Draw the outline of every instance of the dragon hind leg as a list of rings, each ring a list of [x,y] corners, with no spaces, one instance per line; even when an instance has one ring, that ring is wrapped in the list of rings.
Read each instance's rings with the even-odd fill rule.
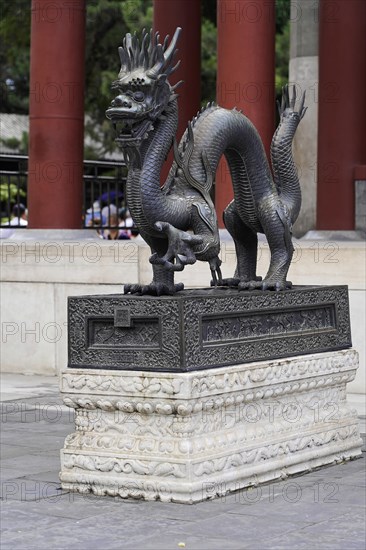
[[[240,289],[255,288],[259,288],[263,290],[284,290],[292,287],[292,283],[286,279],[294,250],[291,239],[291,227],[288,221],[284,210],[279,203],[274,208],[270,210],[266,207],[266,215],[261,220],[262,224],[268,243],[271,255],[270,265],[266,275],[261,283],[251,283],[250,286],[242,283],[239,287]]]
[[[250,229],[242,220],[236,210],[235,205],[235,201],[232,201],[224,211],[224,222],[226,227],[234,241],[237,259],[237,265],[233,279],[232,278],[222,280],[225,286],[235,286],[261,280],[261,278],[256,276],[257,252],[258,241],[257,234]]]

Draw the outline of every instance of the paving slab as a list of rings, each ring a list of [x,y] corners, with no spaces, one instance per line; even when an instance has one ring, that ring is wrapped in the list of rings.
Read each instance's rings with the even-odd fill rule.
[[[358,512],[353,508],[352,510],[336,518],[332,518],[326,521],[322,521],[306,527],[302,531],[303,534],[310,534],[314,535],[334,537],[340,540],[360,540],[365,537],[365,515],[361,508]]]
[[[60,494],[38,500],[28,501],[20,500],[22,501],[9,500],[6,503],[15,514],[19,511],[29,510],[29,512],[41,516],[56,517],[60,518],[60,523],[63,524],[63,519],[81,520],[90,517],[99,519],[116,511],[124,517],[139,514],[138,504],[134,502],[122,501],[119,499],[95,497],[94,495],[80,495],[76,493],[66,493],[60,491]]]
[[[159,535],[150,536],[140,541],[139,546],[136,546],[136,542],[127,543],[120,547],[124,550],[135,550],[139,549],[148,550],[179,550],[184,547],[187,550],[242,550],[244,547],[245,533],[242,534],[241,540],[233,540],[226,538],[221,538],[208,535],[203,540],[201,536],[192,535],[188,532],[184,534],[171,531],[166,531]]]
[[[341,539],[327,535],[313,537],[309,534],[300,533],[293,533],[269,540],[264,540],[260,539],[251,544],[242,548],[249,548],[252,550],[288,550],[292,549],[319,550],[364,550],[365,546],[365,541],[355,540],[347,540]]]
[[[45,500],[49,503],[63,493],[61,489],[60,483],[56,483],[34,480],[23,478],[17,478],[15,479],[10,479],[2,482],[0,491],[1,499],[7,501],[11,500],[30,501],[36,501]]]
[[[0,454],[0,458],[3,459],[14,458],[14,457],[27,455],[30,452],[37,453],[38,450],[37,447],[27,447],[16,445],[8,445],[1,441]]]
[[[0,398],[1,402],[8,401],[12,401],[34,397],[48,395],[57,395],[58,391],[58,377],[54,376],[49,376],[35,375],[37,376],[6,373],[2,373],[1,377]]]
[[[53,453],[41,454],[31,454],[29,453],[25,456],[19,456],[2,460],[2,468],[14,469],[18,471],[22,470],[25,476],[32,474],[48,471],[59,467],[60,461],[58,455],[54,456]]]

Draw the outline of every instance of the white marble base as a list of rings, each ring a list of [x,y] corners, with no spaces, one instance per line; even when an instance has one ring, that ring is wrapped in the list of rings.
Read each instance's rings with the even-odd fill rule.
[[[213,498],[243,488],[359,456],[362,443],[359,432],[357,413],[349,408],[346,401],[346,384],[354,379],[358,363],[357,351],[351,349],[186,373],[170,373],[69,369],[61,374],[61,389],[65,404],[76,409],[76,431],[67,437],[61,455],[61,485],[68,490],[141,499],[191,503]]]

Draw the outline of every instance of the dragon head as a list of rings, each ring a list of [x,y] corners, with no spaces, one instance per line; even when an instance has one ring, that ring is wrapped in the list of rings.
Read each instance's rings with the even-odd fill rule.
[[[154,123],[163,113],[169,104],[177,97],[174,91],[181,82],[173,86],[169,85],[168,78],[177,68],[180,62],[174,64],[174,57],[177,51],[176,46],[181,30],[178,26],[170,43],[167,35],[163,44],[159,44],[159,34],[143,31],[141,43],[136,35],[127,34],[123,41],[123,46],[118,49],[121,62],[121,68],[117,80],[113,82],[112,89],[116,91],[116,95],[106,113],[107,118],[111,120],[117,132],[116,141],[120,147],[138,147],[143,140],[147,139],[150,131],[154,129]]]

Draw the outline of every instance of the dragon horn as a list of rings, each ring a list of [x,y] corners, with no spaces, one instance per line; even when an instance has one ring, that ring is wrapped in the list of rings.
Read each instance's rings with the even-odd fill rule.
[[[305,90],[302,95],[300,101],[299,110],[300,114],[302,110],[303,110],[305,101],[306,91],[307,90]]]
[[[144,29],[142,33],[141,52],[140,51],[139,61],[139,65],[142,67],[147,68],[148,54],[148,47],[149,35]]]
[[[296,87],[297,86],[293,85],[292,94],[292,98],[290,100],[290,106],[293,110],[295,107],[296,99],[297,95],[296,91]]]
[[[170,36],[168,35],[167,34],[164,40],[163,47],[163,51],[165,52],[168,46],[168,44]]]
[[[161,45],[156,45],[157,50],[161,50],[162,56],[159,51],[158,58],[153,67],[149,71],[148,75],[152,78],[156,78],[162,71],[165,66],[170,62],[174,54],[176,47],[177,42],[182,29],[178,26],[171,41],[169,47],[167,47],[165,51]]]
[[[176,90],[179,86],[183,84],[184,82],[185,81],[181,80],[179,81],[171,87],[171,91],[172,91]]]
[[[130,70],[129,56],[126,53],[123,47],[119,47],[118,49],[121,65],[121,71],[125,71]]]
[[[177,27],[170,44],[168,48],[166,50],[164,54],[165,59],[165,63],[168,63],[171,59],[173,55],[176,48],[176,45],[178,41],[180,34],[182,30],[180,27]]]

